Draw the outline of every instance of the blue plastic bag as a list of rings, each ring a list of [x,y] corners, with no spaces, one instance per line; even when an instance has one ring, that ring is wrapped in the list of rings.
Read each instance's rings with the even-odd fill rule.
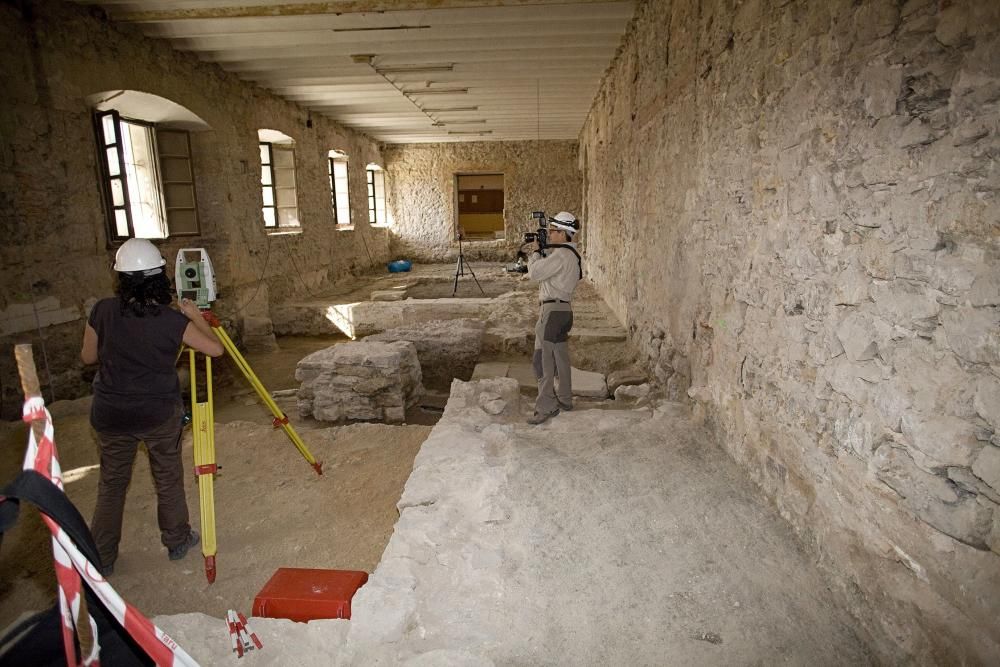
[[[403,272],[407,272],[411,270],[412,264],[410,260],[396,260],[387,264],[388,270],[393,273]]]

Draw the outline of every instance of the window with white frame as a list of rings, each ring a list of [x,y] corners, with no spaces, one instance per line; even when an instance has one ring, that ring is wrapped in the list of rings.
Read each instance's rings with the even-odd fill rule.
[[[294,147],[294,140],[274,130],[258,130],[261,170],[262,210],[265,228],[271,230],[296,229],[300,226],[297,205]]]
[[[380,166],[373,164],[369,164],[366,169],[367,173],[369,221],[370,224],[383,225],[386,223],[385,191],[385,173]]]
[[[340,151],[333,150],[328,153],[328,173],[330,181],[331,195],[331,202],[335,223],[339,225],[351,225],[351,214],[349,193],[348,160],[347,154]]]
[[[133,238],[161,239],[170,236],[196,235],[200,232],[195,193],[190,137],[187,131],[162,127],[146,121],[125,117],[116,108],[95,112],[95,126],[107,213],[109,241],[118,242]]]

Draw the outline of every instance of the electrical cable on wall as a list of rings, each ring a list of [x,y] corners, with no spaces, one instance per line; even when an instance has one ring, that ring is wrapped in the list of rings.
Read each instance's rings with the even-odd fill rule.
[[[314,294],[305,281],[292,253],[291,248],[286,237],[282,237],[285,243],[288,257],[297,275],[300,282],[309,296],[313,298],[320,298],[318,295]]]
[[[250,299],[238,309],[234,312],[234,316],[244,311],[256,298],[266,274],[266,270],[269,262],[271,239],[270,235],[265,234],[266,242],[265,260],[254,292]],[[249,247],[244,234],[243,239],[245,244]],[[242,229],[240,234],[243,235]]]
[[[372,267],[375,267],[375,262],[370,252],[367,242],[363,233],[360,234],[360,235],[366,249],[366,253],[369,257]],[[360,229],[357,230],[360,232]]]
[[[42,334],[42,329],[37,307],[37,291],[40,286],[48,286],[47,282],[40,280],[32,283],[32,307],[41,349],[50,391],[49,402],[55,403],[54,383],[52,378],[45,340]]]

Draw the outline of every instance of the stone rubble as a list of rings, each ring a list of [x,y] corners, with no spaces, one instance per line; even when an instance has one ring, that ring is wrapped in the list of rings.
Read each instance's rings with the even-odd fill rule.
[[[415,405],[423,391],[420,366],[415,345],[409,341],[386,342],[361,341],[336,345],[311,354],[300,360],[296,368],[295,377],[301,384],[297,395],[299,412],[303,417],[310,416],[322,421],[340,422],[345,420],[382,421],[389,423],[404,422],[406,409]]]

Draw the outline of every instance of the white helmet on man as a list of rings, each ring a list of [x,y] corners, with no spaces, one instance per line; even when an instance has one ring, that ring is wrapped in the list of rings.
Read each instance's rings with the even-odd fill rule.
[[[580,229],[580,223],[574,215],[568,212],[564,211],[559,213],[549,221],[553,229],[564,231],[571,237]]]
[[[113,269],[118,272],[148,272],[147,276],[157,272],[167,263],[156,247],[149,240],[133,238],[125,241],[116,253],[116,259]]]

